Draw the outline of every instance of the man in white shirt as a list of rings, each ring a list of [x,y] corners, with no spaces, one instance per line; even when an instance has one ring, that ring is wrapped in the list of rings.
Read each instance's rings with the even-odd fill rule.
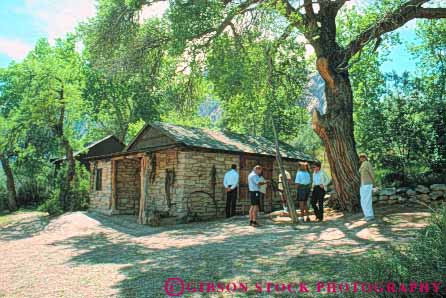
[[[313,208],[316,217],[318,221],[323,221],[323,215],[324,213],[323,206],[325,194],[327,190],[328,184],[330,183],[330,179],[326,173],[321,169],[321,162],[315,162],[313,166],[313,190],[311,200],[311,204]]]
[[[225,213],[226,211],[226,216],[227,218],[231,217],[235,215],[235,210],[237,197],[237,193],[239,180],[239,175],[237,171],[236,172],[237,166],[238,165],[233,164],[230,170],[225,174],[224,178],[224,182],[223,182],[227,196],[226,206]]]
[[[261,181],[260,176],[262,169],[261,165],[256,165],[253,170],[248,176],[248,181],[249,193],[251,204],[249,212],[250,225],[256,227],[258,224],[256,220],[260,202],[260,187],[268,182],[268,180]]]

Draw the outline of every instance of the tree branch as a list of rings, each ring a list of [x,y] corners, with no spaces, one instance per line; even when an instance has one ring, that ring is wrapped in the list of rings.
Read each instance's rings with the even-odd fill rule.
[[[213,35],[209,37],[208,41],[204,43],[204,46],[208,46],[212,39],[219,36],[226,28],[231,26],[234,18],[237,16],[242,15],[254,9],[252,6],[260,3],[264,0],[248,0],[238,5],[234,11],[226,16],[217,27],[211,28],[200,33],[193,37],[192,40],[198,40],[208,35],[213,33]]]
[[[418,11],[418,15],[415,17],[418,18],[431,19],[435,19],[446,18],[446,8],[422,8]]]
[[[430,1],[431,0],[410,0],[397,9],[392,12],[366,30],[359,34],[357,38],[350,43],[345,49],[345,60],[348,61],[357,53],[362,50],[363,47],[373,39],[379,39],[384,34],[395,30],[401,27],[409,21],[413,19],[420,18],[434,19],[441,18],[446,18],[446,8],[423,8],[421,5]]]

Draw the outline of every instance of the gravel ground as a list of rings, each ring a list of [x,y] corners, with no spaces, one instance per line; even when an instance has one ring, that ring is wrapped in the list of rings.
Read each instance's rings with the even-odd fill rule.
[[[137,225],[132,217],[124,216],[109,217],[87,212],[74,212],[50,219],[44,213],[32,212],[22,212],[8,216],[8,220],[0,221],[0,297],[163,297],[167,297],[164,287],[167,278],[180,277],[186,284],[190,281],[220,282],[224,285],[233,281],[237,287],[240,282],[248,285],[249,294],[229,294],[227,290],[220,293],[207,294],[208,297],[274,297],[276,292],[265,293],[267,282],[279,283],[304,282],[310,286],[310,292],[318,281],[342,280],[343,273],[351,260],[359,257],[367,250],[402,244],[410,240],[414,232],[424,226],[429,213],[390,208],[385,210],[378,210],[378,220],[372,224],[363,221],[360,214],[345,216],[339,213],[328,211],[327,221],[322,223],[312,222],[294,226],[287,223],[285,217],[263,218],[261,227],[254,228],[247,225],[247,218],[243,217],[168,227],[156,228]],[[255,283],[262,283],[263,294],[254,293]],[[204,297],[204,293],[188,293],[187,297]],[[306,297],[314,297],[315,293],[309,293]],[[177,286],[170,289],[177,291],[181,288]]]

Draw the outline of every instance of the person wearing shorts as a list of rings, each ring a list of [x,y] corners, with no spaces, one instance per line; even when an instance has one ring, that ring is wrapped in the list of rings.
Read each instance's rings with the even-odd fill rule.
[[[251,206],[249,212],[250,226],[257,226],[258,224],[256,220],[260,202],[260,186],[266,184],[268,181],[261,182],[260,175],[262,171],[262,167],[260,165],[256,165],[253,170],[248,176],[248,182],[250,202]]]
[[[296,175],[295,182],[297,186],[297,199],[299,207],[301,214],[302,220],[305,220],[305,215],[308,223],[310,220],[308,206],[308,201],[311,185],[311,177],[308,170],[308,164],[300,162],[299,165],[299,169]]]

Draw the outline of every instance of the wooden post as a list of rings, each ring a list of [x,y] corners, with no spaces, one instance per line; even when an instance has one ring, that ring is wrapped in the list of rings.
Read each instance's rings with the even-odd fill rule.
[[[296,213],[296,209],[292,198],[289,186],[287,177],[284,169],[280,152],[279,143],[274,120],[271,116],[272,125],[274,136],[275,145],[276,153],[276,160],[277,160],[281,175],[282,175],[282,181],[288,206],[288,210],[293,223],[297,223],[298,222],[298,218]]]
[[[147,217],[145,213],[146,209],[146,186],[147,188],[146,182],[148,178],[146,176],[147,158],[148,160],[147,156],[143,156],[141,159],[140,177],[141,181],[140,198],[140,203],[138,221],[139,224],[146,224],[146,219]]]
[[[111,192],[112,190],[111,206],[110,207],[112,215],[116,210],[116,202],[117,198],[116,193],[116,179],[117,179],[116,175],[117,169],[116,164],[116,160],[112,159],[111,162]]]

